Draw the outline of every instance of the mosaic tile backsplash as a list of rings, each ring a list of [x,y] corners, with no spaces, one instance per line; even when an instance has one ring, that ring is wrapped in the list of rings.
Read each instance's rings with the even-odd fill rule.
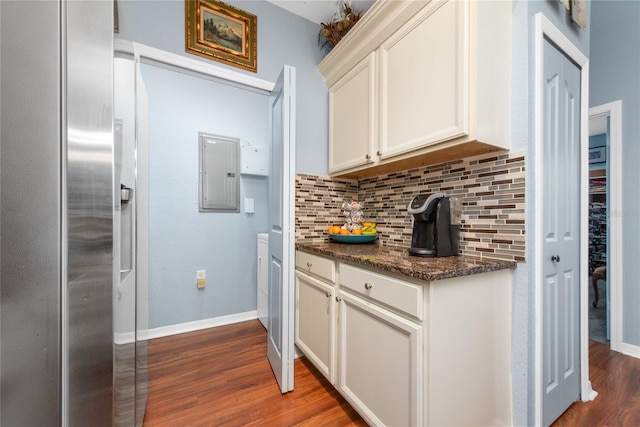
[[[443,192],[454,198],[459,198],[462,203],[462,227],[460,235],[460,252],[466,256],[480,259],[485,258],[524,261],[525,247],[525,161],[523,153],[507,153],[498,155],[494,154],[475,157],[359,180],[334,179],[324,176],[296,174],[296,238],[319,242],[328,240],[327,229],[329,225],[344,223],[341,206],[344,200],[357,200],[363,204],[365,220],[377,222],[380,244],[389,246],[410,247],[412,227],[412,216],[405,210],[412,198],[419,193]]]

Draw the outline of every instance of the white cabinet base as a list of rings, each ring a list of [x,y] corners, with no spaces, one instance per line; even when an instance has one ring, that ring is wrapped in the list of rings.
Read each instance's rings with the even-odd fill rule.
[[[325,377],[329,380],[331,384],[335,384],[335,352],[334,348],[335,336],[335,299],[334,294],[335,288],[306,274],[296,271],[295,343],[298,347]]]
[[[511,296],[512,270],[502,270],[428,282],[422,281],[304,252],[298,252],[296,278],[296,345],[331,382],[368,424],[375,426],[479,426],[512,425],[511,354]]]
[[[340,370],[337,388],[345,398],[369,424],[379,426],[410,426],[423,425],[422,418],[422,327],[376,306],[346,292],[342,292],[339,308],[339,338],[338,353]]]
[[[428,424],[433,426],[454,425],[465,426],[512,425],[511,361],[511,270],[501,270],[469,276],[432,282],[430,286],[430,303],[431,321],[429,325],[429,365],[430,404]]]

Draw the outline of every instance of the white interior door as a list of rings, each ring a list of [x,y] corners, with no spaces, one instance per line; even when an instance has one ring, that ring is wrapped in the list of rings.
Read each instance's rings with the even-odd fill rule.
[[[268,358],[282,393],[293,390],[294,325],[294,239],[295,175],[295,67],[284,66],[271,95],[270,102],[270,111],[272,127],[271,172],[269,181],[270,221],[269,244],[268,315]]]
[[[577,66],[546,40],[544,46],[544,126],[543,157],[544,164],[543,185],[544,196],[543,205],[543,281],[543,398],[542,405],[544,425],[549,425],[567,409],[580,395],[580,231],[580,102],[581,90],[580,71]]]

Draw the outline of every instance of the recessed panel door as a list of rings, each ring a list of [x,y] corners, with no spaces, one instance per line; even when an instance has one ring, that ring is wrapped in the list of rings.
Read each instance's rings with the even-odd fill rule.
[[[561,415],[580,396],[579,338],[580,218],[580,69],[552,45],[545,40],[544,53],[544,134],[543,151],[544,173],[542,179],[544,191],[543,210],[543,330],[543,424],[548,425]]]
[[[270,101],[272,130],[272,165],[269,180],[270,225],[269,242],[268,322],[268,358],[282,393],[293,390],[294,324],[294,239],[293,231],[295,186],[294,182],[295,148],[295,69],[285,65],[273,90]]]

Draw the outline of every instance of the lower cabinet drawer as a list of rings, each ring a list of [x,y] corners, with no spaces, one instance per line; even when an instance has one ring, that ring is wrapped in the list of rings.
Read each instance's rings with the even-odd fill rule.
[[[384,304],[416,318],[422,320],[424,316],[423,303],[423,294],[424,290],[422,285],[407,282],[367,270],[362,269],[348,264],[339,263],[339,274],[340,286],[368,297],[373,300]]]
[[[300,251],[296,251],[296,255],[295,262],[296,268],[308,274],[318,277],[331,283],[336,283],[335,273],[336,275],[335,261],[331,259],[306,252]]]

